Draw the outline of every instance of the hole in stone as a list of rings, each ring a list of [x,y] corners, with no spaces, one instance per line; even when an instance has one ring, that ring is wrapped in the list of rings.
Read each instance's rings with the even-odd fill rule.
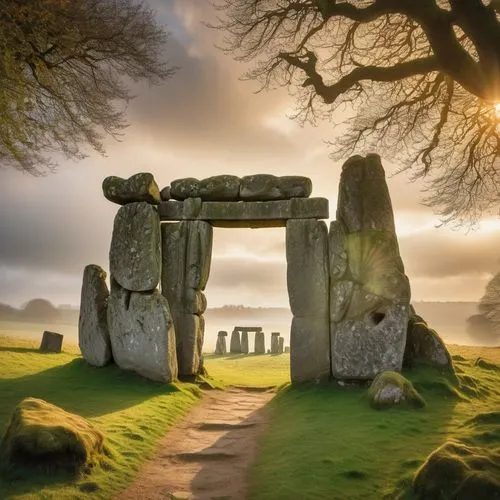
[[[370,314],[370,318],[374,325],[377,325],[381,323],[385,317],[385,313],[381,312],[373,312],[371,313]]]

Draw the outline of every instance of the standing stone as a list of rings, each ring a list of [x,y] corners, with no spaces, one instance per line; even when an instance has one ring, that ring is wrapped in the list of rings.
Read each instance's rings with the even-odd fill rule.
[[[249,349],[248,332],[246,331],[242,331],[241,336],[241,353],[247,354],[249,353]]]
[[[161,225],[162,240],[162,276],[161,280],[162,294],[167,298],[173,317],[175,326],[177,346],[177,355],[179,366],[179,375],[186,377],[194,376],[201,371],[202,350],[204,333],[204,324],[203,313],[207,307],[206,299],[203,293],[209,276],[212,246],[213,229],[211,225],[204,221],[183,221],[178,223],[167,223]]]
[[[227,353],[227,349],[226,340],[227,332],[225,331],[219,331],[217,340],[216,345],[215,354],[221,355],[225,355]]]
[[[290,348],[289,346],[285,346],[284,351],[286,353],[290,353]]]
[[[337,213],[337,221],[331,222],[329,238],[331,359],[333,376],[340,379],[372,379],[381,371],[401,371],[406,339],[406,329],[408,321],[410,294],[409,282],[404,271],[394,227],[393,211],[382,165],[377,155],[369,155],[365,158],[355,156],[344,164],[341,175]]]
[[[281,354],[284,352],[284,339],[283,337],[279,337],[278,353]]]
[[[152,204],[159,204],[161,200],[160,191],[151,173],[139,173],[132,176],[128,179],[124,179],[116,176],[111,176],[104,179],[102,186],[104,196],[109,200],[115,203],[122,205],[135,202],[146,202]]]
[[[155,207],[145,202],[125,204],[118,211],[115,218],[110,251],[110,273],[120,286],[131,291],[150,291],[156,288],[159,282],[161,265],[160,228],[160,221]]]
[[[241,347],[240,334],[238,330],[233,330],[231,337],[230,346],[230,353],[241,353]]]
[[[255,341],[254,352],[257,354],[265,354],[266,350],[265,347],[265,337],[264,332],[260,331],[259,331],[255,333]]]
[[[271,354],[278,354],[279,352],[279,339],[280,333],[278,332],[272,332],[271,335]]]
[[[108,304],[108,323],[114,360],[119,367],[126,370],[131,370],[149,379],[162,382],[170,382],[177,378],[177,361],[175,345],[175,330],[167,300],[156,290],[149,293],[132,292],[121,287],[112,277],[111,282],[111,291]]]
[[[63,339],[63,335],[55,332],[48,331],[44,331],[42,337],[41,344],[39,350],[42,352],[56,353],[60,353],[62,348]]]
[[[286,227],[287,282],[291,311],[293,315],[290,340],[291,352],[290,366],[292,383],[315,380],[329,377],[330,372],[329,303],[328,249],[328,237],[326,225],[323,221],[311,220],[288,220]]]
[[[107,305],[109,294],[108,288],[106,284],[106,273],[102,268],[96,265],[87,265],[84,270],[81,294],[79,325],[79,346],[83,357],[89,364],[100,367],[110,363],[112,359],[111,345],[107,321]]]

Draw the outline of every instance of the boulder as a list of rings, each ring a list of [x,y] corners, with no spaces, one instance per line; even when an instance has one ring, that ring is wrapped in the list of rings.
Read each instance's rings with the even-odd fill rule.
[[[177,378],[177,360],[174,325],[167,300],[157,290],[147,293],[132,292],[121,287],[112,277],[111,282],[111,291],[108,303],[108,323],[113,355],[115,362],[120,368],[133,371],[149,379],[161,382],[171,382]]]
[[[257,354],[265,354],[266,351],[265,346],[265,337],[264,332],[258,330],[255,334],[255,343],[254,352]]]
[[[218,175],[201,180],[199,184],[199,197],[204,201],[238,201],[239,195],[241,181],[239,177],[231,175]]]
[[[29,397],[21,401],[15,409],[1,443],[0,450],[0,463],[3,469],[8,470],[18,468],[23,470],[29,467],[37,468],[41,471],[50,472],[59,469],[69,470],[75,472],[82,472],[95,461],[104,450],[104,436],[95,426],[80,416],[68,412],[43,400]]]
[[[399,252],[398,240],[395,233],[392,206],[380,158],[376,155],[369,155],[365,158],[356,155],[343,165],[339,189],[337,220],[331,223],[329,237],[330,339],[333,376],[340,379],[372,379],[380,372],[389,370],[400,371],[402,367],[410,305],[410,287]]]
[[[89,364],[100,367],[112,362],[111,344],[107,322],[107,305],[109,294],[108,288],[106,284],[106,272],[100,267],[96,265],[87,265],[84,270],[80,304],[79,327],[78,331],[79,337],[79,346],[83,357]]]
[[[162,201],[167,201],[171,200],[170,186],[165,186],[160,192],[160,197]]]
[[[288,199],[297,197],[304,198],[309,197],[312,191],[312,184],[311,179],[306,177],[300,176],[282,176],[278,178],[278,187],[281,192],[283,199]]]
[[[199,197],[200,193],[200,181],[195,178],[184,178],[175,180],[171,183],[170,190],[170,194],[171,198],[178,200],[184,200],[188,198],[194,198]]]
[[[413,492],[417,498],[422,500],[447,498],[452,499],[461,499],[490,500],[500,498],[500,454],[499,450],[490,449],[474,446],[457,441],[448,441],[432,452],[415,474],[412,484]]]
[[[230,344],[230,353],[241,353],[241,347],[240,332],[236,330],[233,330],[231,337]]]
[[[161,246],[159,217],[155,208],[146,202],[128,204],[120,208],[115,218],[110,251],[110,273],[117,282],[124,288],[131,291],[150,291],[155,289],[159,283],[161,266]]]
[[[282,193],[279,187],[278,179],[276,176],[268,174],[258,174],[241,177],[240,191],[239,195],[241,200],[246,201],[261,201],[278,200],[283,199]]]
[[[414,388],[410,381],[397,372],[390,371],[386,371],[378,374],[373,381],[368,391],[369,400],[371,406],[377,409],[388,408],[397,405],[405,405],[418,408],[425,406],[425,401]]]
[[[144,202],[152,204],[158,204],[161,200],[160,191],[151,173],[139,173],[125,179],[115,176],[111,176],[104,179],[102,186],[104,196],[109,200],[115,203],[122,205],[135,202]]]
[[[54,332],[48,331],[44,331],[42,335],[42,339],[39,350],[42,352],[53,353],[60,353],[62,348],[63,339],[64,335]]]

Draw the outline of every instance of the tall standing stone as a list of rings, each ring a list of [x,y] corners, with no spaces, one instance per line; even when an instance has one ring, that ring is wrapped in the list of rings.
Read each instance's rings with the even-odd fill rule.
[[[156,290],[148,293],[132,292],[121,287],[112,277],[107,316],[114,360],[119,367],[126,370],[131,370],[149,379],[162,382],[170,382],[178,377],[177,360],[175,344],[175,330],[167,300]]]
[[[241,353],[247,354],[249,353],[249,349],[248,332],[246,331],[242,331],[241,336]]]
[[[131,291],[150,291],[156,288],[159,282],[161,265],[160,222],[156,208],[146,202],[137,202],[122,206],[118,211],[115,217],[110,252],[110,273],[120,286]]]
[[[279,352],[279,339],[280,333],[278,332],[272,332],[271,335],[271,354],[278,354]]]
[[[284,339],[283,337],[279,337],[278,353],[281,354],[284,352]]]
[[[369,155],[365,158],[355,156],[344,164],[340,181],[337,214],[337,220],[331,223],[329,238],[331,351],[333,376],[342,379],[372,379],[379,372],[401,370],[405,345],[409,310],[410,288],[399,252],[390,197],[380,159],[377,155]]]
[[[87,265],[84,270],[81,294],[79,325],[79,345],[83,358],[90,364],[96,366],[103,366],[111,362],[112,358],[110,338],[107,321],[107,307],[109,292],[106,282],[106,272],[100,267],[96,265]]]
[[[265,354],[266,350],[265,349],[265,337],[264,332],[260,331],[255,333],[255,337],[254,352],[257,354]]]
[[[240,332],[237,330],[233,330],[231,337],[230,344],[230,353],[241,353],[241,349]]]
[[[162,237],[162,276],[161,280],[162,294],[167,298],[174,320],[177,342],[177,354],[180,376],[195,376],[202,368],[202,350],[204,331],[204,324],[203,313],[206,308],[206,299],[203,293],[209,276],[211,258],[213,230],[211,225],[204,221],[184,221],[177,223],[167,223],[161,225]]]
[[[227,347],[226,340],[227,332],[225,331],[219,331],[218,333],[218,337],[216,343],[216,345],[215,354],[222,355],[226,354],[227,352]]]
[[[293,315],[290,338],[291,351],[290,366],[292,383],[328,378],[330,373],[329,320],[328,313],[329,309],[328,240],[327,226],[324,222],[311,219],[287,220],[286,232],[287,282],[291,311]]]

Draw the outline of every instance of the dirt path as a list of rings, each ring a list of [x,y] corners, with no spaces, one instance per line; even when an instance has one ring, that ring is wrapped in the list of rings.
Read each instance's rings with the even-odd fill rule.
[[[117,496],[117,500],[154,500],[158,499],[177,500],[245,500],[247,485],[247,473],[256,455],[258,438],[264,429],[267,422],[265,405],[275,396],[273,392],[252,391],[235,388],[224,391],[212,391],[205,393],[203,400],[162,438],[152,458],[146,462],[129,488]]]

